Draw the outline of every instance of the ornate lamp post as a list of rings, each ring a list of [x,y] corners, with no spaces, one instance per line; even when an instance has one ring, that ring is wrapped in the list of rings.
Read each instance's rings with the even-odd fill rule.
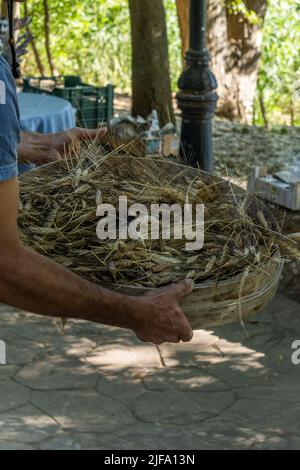
[[[180,78],[178,83],[180,91],[177,95],[178,105],[182,112],[181,151],[181,156],[188,160],[191,165],[210,172],[213,168],[212,135],[212,121],[216,108],[218,97],[215,91],[217,87],[217,82],[215,77],[209,68],[210,55],[206,47],[206,0],[190,0],[190,48],[186,54],[186,66]]]

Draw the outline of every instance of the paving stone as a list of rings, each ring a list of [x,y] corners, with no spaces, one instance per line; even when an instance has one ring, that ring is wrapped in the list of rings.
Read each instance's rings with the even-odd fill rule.
[[[30,398],[30,394],[31,394],[30,390],[21,385],[20,385],[15,382],[11,380],[7,380],[5,381],[0,381],[0,398],[1,396],[0,405],[0,413],[19,407],[20,407],[28,402]]]
[[[283,436],[266,436],[263,442],[254,444],[252,449],[259,450],[300,450],[300,436],[290,435],[285,435]]]
[[[262,353],[261,357],[265,356],[271,348],[275,347],[284,337],[284,331],[276,332],[272,331],[271,333],[267,332],[264,334],[257,335],[247,338],[243,342],[243,344],[250,349],[254,350],[258,353]]]
[[[117,431],[112,433],[91,433],[63,432],[40,443],[37,447],[42,450],[127,450],[129,449],[134,450],[173,449],[175,448],[183,450],[187,449],[202,448],[208,449],[212,448],[211,444],[202,441],[198,438],[193,439],[189,432],[179,430],[178,427],[169,427],[144,423],[138,423],[133,425],[127,426],[121,431]]]
[[[12,377],[20,370],[21,366],[5,365],[0,365],[0,383],[1,381],[5,381],[8,379]]]
[[[154,346],[140,343],[139,345],[128,347],[124,346],[116,347],[111,347],[107,349],[96,348],[91,354],[86,356],[86,361],[91,364],[109,370],[132,368],[150,368],[161,367],[161,363],[159,354],[157,350]]]
[[[36,443],[56,433],[59,429],[55,421],[54,420],[31,405],[25,405],[23,407],[9,411],[0,415],[0,442],[7,441],[22,443]]]
[[[168,391],[164,392],[148,392],[137,400],[134,406],[134,413],[136,417],[142,421],[156,423],[173,425],[175,424],[179,425],[188,424],[199,422],[217,415],[234,403],[235,397],[233,393],[229,392],[214,392],[206,393],[170,391]]]
[[[100,393],[128,406],[130,406],[136,402],[137,398],[146,393],[146,389],[143,384],[142,378],[145,372],[142,370],[135,369],[132,371],[128,370],[123,373],[109,374],[105,374],[99,370],[97,388]]]
[[[252,319],[245,322],[245,328],[239,323],[232,323],[215,327],[213,330],[214,334],[220,338],[226,338],[229,342],[240,343],[244,344],[250,337],[250,339],[258,335],[266,334],[266,327],[272,324],[271,320],[267,321],[263,321],[263,319],[260,315],[256,317],[252,317]]]
[[[96,342],[92,340],[87,338],[77,337],[67,333],[54,338],[50,338],[45,342],[45,346],[47,350],[47,353],[55,356],[59,355],[63,357],[80,358],[84,357],[86,354],[91,353],[96,346]]]
[[[293,331],[296,327],[299,333],[300,327],[299,305],[300,304],[287,298],[283,295],[277,295],[274,302],[274,308],[272,312],[274,321],[275,320],[279,327],[283,327],[284,329]]]
[[[159,347],[164,360],[166,367],[177,367],[183,364],[187,367],[207,368],[209,366],[215,366],[217,370],[220,366],[225,365],[230,361],[240,364],[240,366],[243,370],[254,368],[263,367],[259,362],[265,355],[239,343],[233,343],[225,339],[221,339],[217,336],[212,335],[212,333],[204,333],[199,331],[191,344],[173,345],[163,345]]]
[[[12,307],[2,304],[0,304],[0,335],[2,327],[5,327],[11,324],[12,325],[16,324],[17,322],[21,317],[21,311]]]
[[[204,440],[195,432],[196,428],[188,426],[164,426],[157,424],[139,423],[114,434],[110,438],[99,436],[98,449],[105,450],[151,450],[155,449],[160,450],[192,450],[196,449],[201,450],[208,450],[225,449],[225,447],[217,443],[213,444]],[[197,426],[202,426],[202,423]]]
[[[46,357],[46,352],[44,347],[42,344],[31,341],[15,336],[10,335],[3,338],[6,344],[6,348],[7,362],[8,365],[24,365],[32,362],[38,359]]]
[[[267,375],[270,371],[255,354],[249,354],[248,359],[246,357],[242,357],[238,360],[233,359],[229,360],[225,360],[221,363],[208,365],[205,370],[208,374],[218,378],[231,386],[235,388],[247,387],[256,382]]]
[[[278,421],[278,415],[283,414],[282,409],[282,404],[276,401],[267,399],[254,399],[242,398],[237,401],[229,410],[225,410],[222,415],[222,419],[232,422],[233,425],[239,424],[246,425],[258,430],[266,429],[268,427],[273,427],[272,424]],[[286,429],[286,422],[283,420],[281,424]],[[299,424],[299,430],[300,428],[300,413],[297,417]],[[281,430],[274,427],[273,432]],[[292,409],[289,410],[292,414]],[[293,412],[295,412],[295,408]]]
[[[227,358],[235,357],[236,359],[237,354],[247,356],[250,354],[256,353],[256,358],[263,358],[269,349],[273,347],[284,338],[284,331],[276,331],[272,328],[266,328],[265,323],[260,333],[242,334],[234,335],[235,339],[233,341],[231,335],[227,336],[225,333],[220,340],[216,342],[216,346],[222,351],[223,355]],[[247,333],[248,331],[248,325],[247,327]]]
[[[160,347],[160,354],[156,347],[141,343],[131,331],[70,319],[63,331],[56,325],[56,320],[44,318],[0,305],[0,339],[6,339],[8,347],[8,366],[0,366],[0,449],[103,449],[107,450],[130,449],[245,449],[300,449],[300,366],[293,366],[291,359],[293,341],[300,338],[300,324],[299,305],[279,294],[265,310],[246,323],[247,335],[239,323],[226,325],[206,331],[196,331],[192,343],[176,345],[166,344]],[[34,390],[31,396],[29,388]]]
[[[0,451],[12,451],[31,450],[35,450],[35,447],[29,445],[11,442],[6,442],[2,441],[1,443],[0,441]]]
[[[205,366],[208,363],[218,363],[223,361],[222,354],[216,347],[216,342],[220,339],[211,332],[202,330],[199,330],[194,332],[193,340],[189,343],[172,344],[168,343],[164,344],[159,347],[165,366],[170,367],[175,367],[183,364],[187,367],[196,367],[200,368]]]
[[[62,432],[57,435],[50,438],[40,443],[38,446],[40,450],[91,450],[95,448],[99,445],[99,434],[83,433],[76,433]]]
[[[276,433],[286,435],[292,434],[300,436],[300,404],[290,403],[286,403],[276,402],[277,406],[276,411],[263,420],[258,419],[259,429],[263,431],[267,437]],[[255,405],[257,402],[255,400]]]
[[[12,325],[6,326],[0,329],[0,336],[6,336],[19,337],[26,340],[32,341],[43,344],[47,339],[51,338],[55,338],[61,334],[54,320],[50,319],[45,321],[43,318],[42,322],[38,316],[33,319],[29,315],[24,318],[21,318]]]
[[[261,322],[266,322],[270,324],[275,326],[277,322],[276,321],[276,315],[279,313],[286,315],[286,310],[290,308],[291,305],[296,303],[286,298],[283,294],[277,293],[277,294],[268,305],[253,318]]]
[[[69,389],[73,390],[80,389],[88,389],[95,386],[100,375],[90,366],[79,361],[69,360],[59,357],[55,358],[51,357],[46,361],[40,361],[32,363],[26,366],[15,376],[15,380],[20,383],[35,390],[52,390]]]
[[[165,368],[158,371],[153,371],[145,375],[143,379],[147,389],[155,391],[175,390],[188,391],[210,392],[221,391],[225,391],[230,389],[230,387],[219,379],[210,375],[204,371],[193,368],[192,369],[186,368]]]
[[[101,347],[108,348],[106,347],[125,346],[129,346],[135,344],[140,344],[140,342],[137,338],[135,334],[129,330],[94,323],[90,322],[82,321],[70,320],[67,324],[64,330],[66,335],[70,334],[77,338],[81,337],[85,337],[97,342],[97,345],[100,349]]]
[[[33,393],[31,401],[49,415],[54,417],[57,422],[65,429],[71,429],[80,432],[108,432],[116,430],[123,426],[133,423],[136,420],[127,408],[114,400],[101,395],[93,391],[81,390],[83,391],[70,391],[36,392]]]
[[[98,337],[106,332],[106,330],[110,330],[111,328],[116,329],[112,327],[92,322],[81,320],[70,319],[67,322],[63,330],[65,334],[69,334],[74,336],[91,338]]]
[[[194,425],[189,427],[188,432],[193,438],[197,437],[217,447],[220,446],[223,448],[230,450],[247,449],[254,445],[258,434],[257,430],[253,431],[252,427],[245,425],[234,425],[230,422],[223,420],[221,413],[220,417],[211,419],[204,422],[197,426]]]
[[[300,403],[300,370],[297,369],[297,375],[285,377],[282,381],[282,375],[277,373],[270,374],[248,387],[244,387],[235,391],[241,398],[272,400],[282,403]]]
[[[292,349],[292,345],[295,340],[300,340],[300,330],[295,330],[295,332],[291,334],[289,333],[277,344],[268,351],[264,358],[264,364],[271,370],[283,376],[287,375],[292,376],[296,376],[300,378],[300,365],[293,364],[292,360],[292,356],[294,352],[294,349]]]

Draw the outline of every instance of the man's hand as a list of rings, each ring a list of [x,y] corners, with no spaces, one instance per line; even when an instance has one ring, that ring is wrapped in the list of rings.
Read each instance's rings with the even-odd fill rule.
[[[191,293],[193,289],[193,282],[190,280],[186,280],[172,286],[154,290],[142,297],[140,307],[137,313],[136,324],[133,329],[139,339],[145,342],[150,342],[158,345],[166,342],[177,343],[181,341],[188,342],[193,338],[193,331],[179,305],[180,300],[185,296]]]
[[[75,128],[70,130],[53,134],[41,134],[25,132],[22,132],[21,137],[21,142],[18,149],[19,160],[24,163],[44,164],[54,162],[62,159],[71,157],[80,151],[81,144],[91,142],[91,143],[100,144],[105,142],[105,136],[107,132],[107,128],[93,129]]]

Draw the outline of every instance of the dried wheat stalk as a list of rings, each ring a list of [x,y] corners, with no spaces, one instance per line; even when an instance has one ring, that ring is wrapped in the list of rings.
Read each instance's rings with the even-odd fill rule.
[[[94,282],[105,282],[126,285],[153,287],[162,286],[190,276],[197,282],[226,279],[246,271],[263,270],[278,247],[292,247],[292,242],[280,234],[279,226],[262,205],[253,198],[244,194],[238,194],[229,182],[211,177],[190,168],[171,164],[158,159],[121,157],[115,153],[103,156],[100,151],[89,145],[75,160],[58,162],[26,175],[21,181],[21,203],[19,221],[20,237],[26,245],[64,265],[74,272]],[[189,202],[205,204],[205,244],[203,250],[196,252],[185,252],[185,240],[155,240],[99,241],[96,235],[96,207],[101,201],[118,206],[119,195],[128,196],[128,204],[142,203],[149,207],[153,203],[184,204],[188,195]]]

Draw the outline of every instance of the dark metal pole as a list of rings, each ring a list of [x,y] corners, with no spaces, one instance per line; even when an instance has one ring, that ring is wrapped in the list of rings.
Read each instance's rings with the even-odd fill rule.
[[[178,106],[182,112],[181,151],[181,157],[186,160],[193,166],[198,167],[206,171],[212,172],[213,168],[212,133],[212,121],[216,108],[218,97],[215,91],[217,87],[216,78],[209,68],[210,56],[206,48],[206,0],[190,0],[190,48],[186,54],[186,66],[180,78],[178,83],[180,91],[177,95]]]
[[[198,1],[190,0],[190,49],[197,51],[204,51],[206,48],[206,1]]]

